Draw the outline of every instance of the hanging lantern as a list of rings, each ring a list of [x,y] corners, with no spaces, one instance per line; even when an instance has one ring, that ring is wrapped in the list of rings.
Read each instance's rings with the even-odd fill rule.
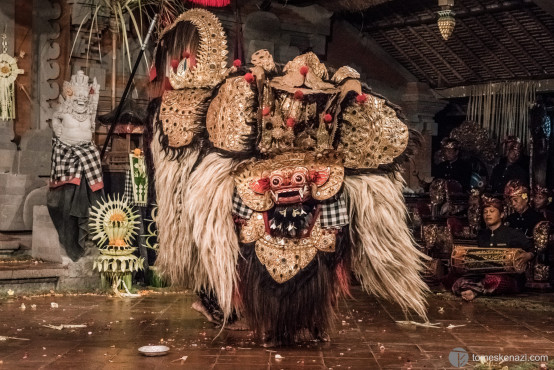
[[[452,33],[454,29],[456,22],[454,16],[455,12],[449,9],[445,10],[438,11],[439,16],[438,20],[438,24],[439,30],[444,40],[448,40]]]
[[[203,6],[212,7],[222,7],[226,6],[230,4],[230,0],[189,0],[189,2]]]

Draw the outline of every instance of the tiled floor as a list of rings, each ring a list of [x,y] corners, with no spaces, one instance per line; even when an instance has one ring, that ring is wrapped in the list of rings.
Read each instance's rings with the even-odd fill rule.
[[[136,298],[117,298],[100,295],[87,295],[1,298],[0,306],[0,340],[0,369],[158,369],[162,368],[215,369],[360,369],[456,368],[449,362],[449,352],[458,347],[465,349],[470,355],[466,369],[477,364],[472,359],[471,354],[523,354],[532,355],[545,354],[554,360],[554,297],[553,293],[521,295],[515,298],[490,298],[472,303],[464,303],[446,294],[429,297],[429,318],[432,323],[439,323],[439,328],[398,325],[394,320],[405,320],[398,307],[372,298],[355,289],[355,299],[344,301],[329,343],[307,342],[295,346],[266,349],[254,340],[251,332],[220,331],[189,307],[196,297],[188,293],[152,293]],[[147,344],[164,344],[172,348],[167,356],[160,357],[143,357],[136,349]],[[66,328],[59,330],[43,325],[86,324],[85,328]],[[57,309],[50,306],[53,302],[58,304]],[[464,325],[449,329],[448,325]]]

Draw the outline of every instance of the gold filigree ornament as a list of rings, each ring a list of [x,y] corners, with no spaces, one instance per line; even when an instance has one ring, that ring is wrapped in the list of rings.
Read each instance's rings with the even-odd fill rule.
[[[290,93],[294,93],[298,90],[302,91],[304,95],[318,93],[324,93],[328,94],[337,92],[337,88],[333,84],[325,82],[329,77],[327,69],[324,64],[320,62],[317,56],[312,51],[308,53],[298,56],[291,61],[287,63],[283,70],[286,74],[283,76],[272,78],[270,85],[275,88],[286,91]],[[308,67],[307,72],[304,76],[301,71],[302,67]]]
[[[328,151],[323,153],[288,152],[267,160],[247,162],[239,167],[234,175],[237,192],[245,204],[250,208],[259,212],[268,210],[274,206],[274,202],[270,195],[270,190],[259,185],[263,183],[268,183],[272,173],[292,173],[301,168],[305,169],[308,174],[325,174],[326,181],[314,178],[307,181],[310,188],[311,197],[317,200],[327,200],[336,194],[341,189],[344,178],[344,167],[340,164],[341,158],[336,152]]]
[[[533,235],[534,245],[537,252],[541,252],[545,250],[548,245],[549,238],[550,232],[550,222],[546,221],[541,221],[534,227],[533,231]]]
[[[407,126],[399,119],[394,109],[387,105],[385,100],[367,93],[367,101],[362,104],[351,104],[344,110],[340,141],[337,149],[344,154],[344,166],[348,168],[375,168],[382,164],[390,163],[405,150],[408,143],[409,133]]]
[[[292,278],[312,261],[316,255],[318,251],[327,252],[335,252],[336,236],[332,230],[325,230],[320,227],[319,219],[317,220],[309,237],[297,239],[289,238],[279,238],[266,234],[261,238],[256,241],[255,251],[259,260],[266,268],[268,272],[275,281],[279,283],[284,283]]]
[[[254,66],[262,68],[265,72],[273,72],[276,68],[275,63],[273,57],[267,49],[261,49],[252,54],[251,58],[251,62]]]
[[[3,50],[0,54],[0,119],[3,120],[15,119],[15,94],[14,87],[15,81],[19,74],[23,74],[24,70],[17,67],[17,59],[7,54],[7,48],[6,35],[5,32],[2,36],[2,42]]]
[[[246,244],[254,242],[261,238],[265,233],[265,222],[262,213],[257,212],[253,212],[251,216],[246,223],[240,229],[239,238],[240,242]]]
[[[351,79],[358,79],[360,78],[360,74],[354,69],[348,66],[341,66],[335,73],[332,78],[332,81],[336,83],[340,83],[345,80],[350,78]]]
[[[256,96],[248,82],[242,77],[235,77],[227,80],[221,87],[218,94],[211,103],[208,109],[206,125],[210,140],[217,148],[229,151],[243,151],[247,149],[245,145],[246,139],[252,132],[252,126],[248,124],[256,121],[256,113],[253,108]]]
[[[201,118],[205,111],[205,105],[207,100],[211,97],[212,93],[210,89],[188,89],[184,90],[165,90],[162,100],[159,117],[163,128],[163,132],[168,138],[168,146],[175,148],[181,147],[190,144],[195,134],[202,132]]]
[[[212,13],[203,9],[196,8],[187,11],[180,15],[170,27],[164,31],[160,37],[180,22],[185,21],[189,21],[197,28],[199,35],[199,44],[198,51],[196,55],[196,67],[189,68],[188,57],[181,60],[175,73],[171,68],[169,75],[169,80],[171,85],[174,89],[193,88],[204,88],[208,87],[213,88],[226,78],[230,70],[227,66],[227,45],[226,36],[222,26],[218,18]]]
[[[550,267],[547,265],[536,263],[533,269],[533,279],[538,282],[543,281],[548,281],[550,276]]]

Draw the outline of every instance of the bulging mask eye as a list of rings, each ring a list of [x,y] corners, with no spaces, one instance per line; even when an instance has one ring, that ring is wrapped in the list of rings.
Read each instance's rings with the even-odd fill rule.
[[[302,174],[301,174],[298,173],[293,175],[293,182],[297,184],[301,184],[305,183],[305,176]]]
[[[273,186],[277,186],[281,185],[281,181],[282,182],[280,177],[272,177],[271,180],[271,185]]]

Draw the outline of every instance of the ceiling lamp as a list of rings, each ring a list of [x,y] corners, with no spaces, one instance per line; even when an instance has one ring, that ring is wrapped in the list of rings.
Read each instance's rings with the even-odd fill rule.
[[[454,29],[456,22],[454,16],[455,12],[450,9],[454,4],[454,0],[438,0],[438,5],[441,6],[442,10],[438,11],[439,16],[438,20],[438,24],[439,30],[444,40],[448,40],[452,33]]]

